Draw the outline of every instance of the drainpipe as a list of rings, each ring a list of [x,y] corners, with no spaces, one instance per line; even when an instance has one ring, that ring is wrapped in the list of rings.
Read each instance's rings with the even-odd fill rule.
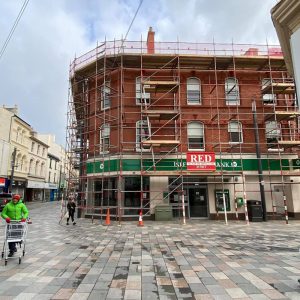
[[[260,191],[261,199],[261,203],[263,215],[263,221],[267,221],[266,206],[265,195],[264,186],[264,182],[262,172],[262,166],[260,149],[259,144],[259,136],[257,119],[256,108],[256,104],[254,99],[252,102],[253,121],[254,125],[255,136],[256,152],[256,153],[258,165],[258,174]]]

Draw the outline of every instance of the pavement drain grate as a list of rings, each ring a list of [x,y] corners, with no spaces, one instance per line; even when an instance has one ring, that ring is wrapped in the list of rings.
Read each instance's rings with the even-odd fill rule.
[[[189,293],[193,294],[192,290],[190,288],[184,287],[186,288],[178,288],[179,292],[182,294],[189,294]]]
[[[183,278],[184,277],[182,273],[173,273],[174,278]]]
[[[115,280],[123,279],[127,279],[128,278],[128,274],[119,274],[115,276],[112,278]]]
[[[87,249],[88,247],[89,246],[85,246],[83,245],[78,248],[80,249]]]

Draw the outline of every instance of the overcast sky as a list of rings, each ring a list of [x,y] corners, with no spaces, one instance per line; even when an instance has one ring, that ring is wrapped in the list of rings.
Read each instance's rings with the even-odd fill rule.
[[[68,96],[68,80],[69,64],[76,54],[78,56],[94,48],[98,41],[118,39],[126,34],[131,21],[139,4],[140,0],[30,0],[28,5],[3,56],[0,60],[0,104],[8,106],[18,105],[21,117],[40,133],[51,133],[56,135],[56,142],[65,145],[66,116]],[[144,0],[128,36],[128,40],[140,40],[142,36],[145,40],[150,25],[156,31],[156,41],[170,41],[211,42],[214,37],[215,42],[260,43],[278,44],[276,33],[271,20],[270,9],[278,2],[274,0]],[[0,5],[0,47],[1,49],[17,16],[25,0],[1,0]]]

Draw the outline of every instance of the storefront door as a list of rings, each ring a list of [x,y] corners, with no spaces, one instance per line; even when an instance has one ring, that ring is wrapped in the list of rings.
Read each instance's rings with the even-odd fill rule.
[[[189,203],[190,213],[190,218],[207,218],[208,216],[208,210],[207,191],[207,187],[205,186],[196,186],[194,187],[189,187],[187,192],[188,192]]]

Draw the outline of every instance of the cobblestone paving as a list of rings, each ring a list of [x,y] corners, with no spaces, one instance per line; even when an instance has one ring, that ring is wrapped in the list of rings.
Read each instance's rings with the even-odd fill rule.
[[[137,227],[137,222],[124,222],[121,227],[112,222],[112,226],[104,227],[97,221],[93,224],[88,220],[83,219],[77,220],[77,225],[59,225],[59,203],[30,204],[31,216],[33,224],[29,225],[29,233],[26,247],[27,253],[19,266],[17,258],[9,259],[7,267],[0,261],[0,299],[90,299],[221,299],[300,299],[300,287],[297,281],[300,276],[300,222],[293,221],[289,226],[282,221],[270,221],[266,223],[251,223],[249,227],[243,222],[231,222],[226,226],[223,222],[201,221],[193,221],[184,226],[176,222],[145,222],[145,227]],[[0,241],[2,246],[4,222],[0,223]]]

